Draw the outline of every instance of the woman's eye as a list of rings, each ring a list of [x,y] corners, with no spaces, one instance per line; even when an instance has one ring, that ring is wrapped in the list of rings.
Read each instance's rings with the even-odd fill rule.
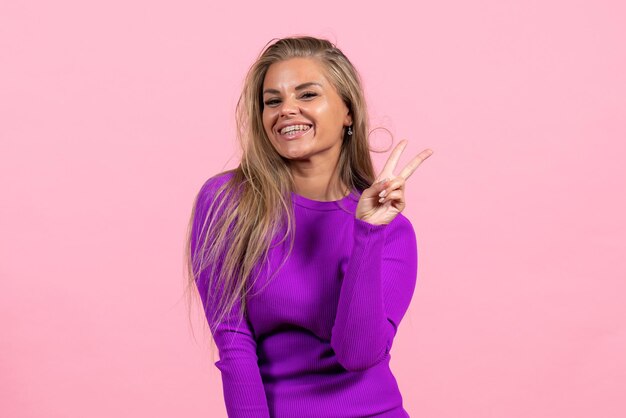
[[[306,99],[307,98],[311,98],[317,96],[317,94],[313,92],[307,92],[303,94],[302,97]]]
[[[279,100],[275,99],[270,99],[266,101],[263,103],[267,106],[272,106],[277,104],[278,102],[279,104]]]

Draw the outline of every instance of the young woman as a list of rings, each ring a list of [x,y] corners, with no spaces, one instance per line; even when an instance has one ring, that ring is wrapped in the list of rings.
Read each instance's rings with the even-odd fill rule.
[[[433,151],[426,149],[400,170],[396,165],[407,142],[402,140],[392,152],[382,171],[375,176],[368,146],[368,124],[365,101],[358,73],[343,53],[328,41],[309,37],[283,38],[266,47],[249,71],[237,106],[238,134],[243,151],[240,166],[207,179],[196,197],[190,222],[187,250],[190,286],[196,286],[221,359],[214,364],[221,371],[226,407],[229,417],[319,418],[324,417],[407,417],[397,383],[389,367],[391,347],[399,325],[411,301],[417,277],[417,250],[414,230],[409,220],[400,213],[405,207],[404,191],[407,179]]]

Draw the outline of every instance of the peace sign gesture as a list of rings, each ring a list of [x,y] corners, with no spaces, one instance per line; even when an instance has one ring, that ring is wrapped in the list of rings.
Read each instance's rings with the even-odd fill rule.
[[[377,177],[375,183],[367,189],[363,191],[359,200],[356,210],[355,217],[362,220],[375,225],[388,224],[405,208],[404,190],[406,181],[413,173],[423,161],[433,154],[433,150],[427,149],[422,151],[402,169],[397,177],[393,174],[401,154],[408,143],[408,140],[402,140],[393,150],[383,169]]]

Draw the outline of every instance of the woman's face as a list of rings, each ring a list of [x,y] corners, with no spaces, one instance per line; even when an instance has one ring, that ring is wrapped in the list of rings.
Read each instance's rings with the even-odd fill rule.
[[[352,118],[347,107],[333,86],[325,76],[322,65],[317,60],[309,58],[293,58],[272,64],[268,69],[263,84],[263,110],[262,114],[264,129],[274,147],[281,156],[291,160],[300,160],[317,163],[326,160],[334,164],[339,157],[344,128],[352,123]]]

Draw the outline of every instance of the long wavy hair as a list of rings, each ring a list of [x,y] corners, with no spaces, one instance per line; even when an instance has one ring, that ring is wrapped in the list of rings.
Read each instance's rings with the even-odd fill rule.
[[[237,137],[242,150],[241,162],[237,168],[227,171],[233,176],[217,189],[204,219],[197,221],[205,229],[193,255],[191,249],[191,236],[199,195],[195,199],[188,227],[185,252],[187,276],[187,295],[194,293],[195,283],[204,269],[215,265],[214,260],[223,260],[219,269],[209,269],[206,300],[211,301],[213,314],[206,317],[212,330],[227,316],[236,303],[240,306],[240,321],[246,313],[247,298],[254,283],[256,267],[266,261],[272,241],[284,231],[279,243],[289,240],[288,253],[280,266],[283,265],[293,248],[295,225],[291,199],[294,183],[288,163],[273,147],[264,129],[262,118],[263,107],[262,92],[264,79],[269,67],[274,63],[298,57],[312,58],[321,63],[327,77],[347,106],[352,116],[352,135],[347,135],[345,129],[337,168],[339,180],[352,191],[362,192],[376,180],[368,140],[368,115],[360,76],[348,58],[330,41],[307,36],[271,40],[248,71],[236,110]],[[223,215],[210,218],[216,209]],[[221,172],[211,178],[215,178],[227,172]]]

